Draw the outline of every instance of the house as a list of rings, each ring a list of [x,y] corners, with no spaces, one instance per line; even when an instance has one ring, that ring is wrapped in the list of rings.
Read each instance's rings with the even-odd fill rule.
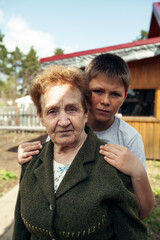
[[[152,14],[149,31],[148,39],[136,41],[129,43],[84,51],[53,56],[40,59],[40,61],[42,68],[48,65],[72,65],[84,69],[93,58],[98,55],[104,53],[113,53],[118,55],[124,59],[127,62],[130,69],[132,78],[130,87],[127,98],[120,110],[123,119],[138,130],[142,136],[145,147],[146,159],[160,159],[160,2],[155,2],[153,5]]]
[[[26,96],[19,98],[18,97],[15,101],[18,108],[19,107],[23,106],[24,108],[28,108],[30,104],[33,104],[33,102],[30,96],[31,95],[26,95]]]

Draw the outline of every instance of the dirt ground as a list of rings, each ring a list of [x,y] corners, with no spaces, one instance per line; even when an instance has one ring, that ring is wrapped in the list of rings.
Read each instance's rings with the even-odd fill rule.
[[[4,180],[0,182],[0,196],[4,195],[5,193],[18,183],[20,174],[21,168],[17,161],[17,149],[19,144],[28,141],[40,140],[43,142],[45,141],[46,137],[47,136],[45,132],[22,132],[16,133],[18,132],[12,132],[0,131],[0,170],[3,169],[7,172],[11,171],[12,172],[17,176],[17,178],[9,181]]]

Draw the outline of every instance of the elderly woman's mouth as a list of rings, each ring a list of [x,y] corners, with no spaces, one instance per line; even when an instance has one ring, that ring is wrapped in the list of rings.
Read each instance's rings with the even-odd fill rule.
[[[56,131],[56,133],[68,133],[74,131],[72,130],[60,130]]]

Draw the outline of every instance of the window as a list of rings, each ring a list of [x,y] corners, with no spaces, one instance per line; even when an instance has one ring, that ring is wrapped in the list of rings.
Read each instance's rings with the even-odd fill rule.
[[[123,116],[154,116],[154,108],[155,94],[155,90],[134,89],[130,89],[129,88],[127,97],[126,99],[119,111]]]

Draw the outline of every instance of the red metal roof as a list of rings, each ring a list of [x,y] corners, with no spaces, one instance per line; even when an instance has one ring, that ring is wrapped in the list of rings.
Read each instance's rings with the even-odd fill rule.
[[[155,37],[157,38],[153,38],[142,40],[140,40],[129,43],[117,45],[101,48],[100,48],[89,50],[77,52],[66,54],[57,55],[45,58],[41,58],[40,61],[40,63],[48,62],[52,61],[65,59],[70,58],[82,56],[87,55],[98,53],[106,52],[111,51],[127,48],[131,48],[132,47],[146,45],[150,44],[154,44],[160,42],[160,37]]]
[[[149,31],[148,38],[156,37],[160,36],[160,2],[157,2],[153,3],[153,8],[151,20],[150,27]]]

